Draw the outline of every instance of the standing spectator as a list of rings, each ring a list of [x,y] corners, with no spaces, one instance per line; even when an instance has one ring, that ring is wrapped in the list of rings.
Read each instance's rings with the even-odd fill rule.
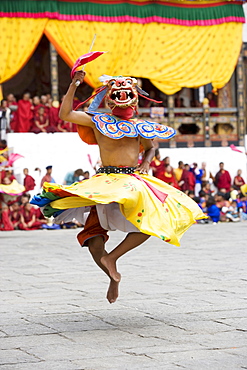
[[[240,168],[237,172],[237,174],[234,178],[233,183],[234,187],[238,190],[240,190],[240,187],[245,184],[245,182],[243,178],[241,177],[242,173],[242,171]]]
[[[17,123],[16,118],[18,106],[15,96],[11,93],[7,95],[7,105],[10,110],[11,110],[10,123],[11,130],[16,131],[16,125]]]
[[[193,167],[191,168],[191,172],[192,172],[195,178],[195,190],[194,190],[196,198],[199,194],[200,190],[202,190],[202,180],[203,170],[198,168],[198,167],[197,163],[193,163]]]
[[[84,174],[82,169],[78,169],[72,172],[67,173],[64,180],[64,184],[66,185],[70,185],[81,180],[83,175],[84,175]]]
[[[202,179],[202,187],[204,187],[210,180],[210,179],[214,180],[214,178],[211,172],[209,171],[211,170],[207,170],[206,166],[206,162],[202,162],[201,166],[202,176],[201,181]]]
[[[159,178],[168,184],[178,189],[179,189],[179,187],[176,179],[174,174],[173,173],[172,168],[168,163],[168,166],[167,164],[163,173],[163,178]]]
[[[8,107],[7,104],[7,100],[3,99],[1,102],[0,109],[0,139],[2,140],[6,139],[6,133],[10,132],[10,117],[11,111]]]
[[[231,177],[228,171],[224,169],[224,164],[225,163],[221,162],[219,164],[220,169],[217,173],[215,177],[215,185],[220,192],[221,189],[225,189],[227,193],[228,192],[230,191],[231,183]]]
[[[195,178],[193,174],[190,170],[190,168],[189,164],[185,164],[181,178],[178,184],[183,192],[188,193],[188,191],[194,191],[195,183]]]
[[[208,102],[209,107],[214,108],[218,107],[217,106],[216,97],[212,92],[208,92],[206,95],[207,99],[208,99],[209,103]]]
[[[49,111],[49,125],[53,130],[53,132],[59,131],[57,127],[60,120],[59,117],[59,103],[57,102],[52,102],[52,104]]]
[[[177,182],[180,182],[181,178],[183,173],[184,165],[183,161],[179,161],[178,164],[178,168],[174,169],[173,171],[175,175]]]
[[[155,152],[155,156],[152,161],[151,160],[150,166],[153,172],[153,176],[162,180],[161,178],[163,175],[165,168],[164,163],[161,159],[160,153],[158,148],[157,150],[156,148]]]
[[[38,96],[34,96],[32,100],[32,106],[33,114],[35,115],[38,111],[39,108],[43,106],[40,101],[40,98]]]
[[[40,187],[42,188],[42,187],[45,181],[46,182],[51,183],[55,183],[55,181],[51,175],[52,173],[52,167],[51,165],[46,167],[46,171],[47,171],[45,176],[41,179],[41,183]]]
[[[18,109],[16,113],[16,127],[15,131],[18,132],[29,132],[30,129],[32,124],[32,120],[33,116],[31,108],[32,104],[30,101],[30,95],[28,92],[24,94],[22,99],[18,101]]]
[[[30,192],[29,191],[34,189],[36,184],[35,185],[35,181],[33,177],[29,175],[29,171],[28,168],[24,168],[23,171],[23,172],[25,176],[23,186],[24,184],[25,190],[26,192]]]
[[[41,105],[45,108],[45,112],[49,117],[49,112],[50,108],[48,103],[48,99],[47,95],[41,95],[40,101]]]

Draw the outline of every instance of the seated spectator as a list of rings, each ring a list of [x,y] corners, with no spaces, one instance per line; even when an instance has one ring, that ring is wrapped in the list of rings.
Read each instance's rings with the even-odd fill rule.
[[[241,175],[242,175],[242,171],[240,168],[237,172],[237,175],[234,177],[233,184],[237,190],[240,190],[240,187],[245,184],[245,182]]]
[[[10,211],[9,215],[10,221],[12,224],[14,230],[17,230],[19,227],[19,225],[21,218],[20,206],[18,202],[16,201],[9,207]]]
[[[36,186],[35,181],[33,177],[29,175],[29,171],[28,168],[24,168],[23,171],[23,172],[25,176],[23,185],[24,185],[26,193],[27,192],[33,190],[35,187]]]
[[[48,219],[45,218],[41,211],[39,207],[37,208],[34,207],[35,211],[36,219],[38,221],[42,224],[46,224],[48,223]]]
[[[230,205],[226,213],[226,221],[230,221],[235,222],[240,221],[240,219],[239,214],[237,201],[233,200],[230,204]]]
[[[0,231],[10,231],[14,230],[13,226],[10,220],[10,212],[8,207],[5,203],[1,202],[0,201],[1,206],[0,213]]]
[[[240,214],[240,219],[243,221],[247,221],[247,197],[245,195],[241,193],[239,196],[238,200],[237,198],[238,207]]]
[[[89,179],[90,177],[89,171],[85,171],[83,174],[84,177],[83,177],[82,181]]]
[[[0,171],[0,185],[1,183],[6,185],[10,184],[14,179],[15,181],[15,177],[13,173],[13,170],[12,170],[7,167],[4,170]]]
[[[72,172],[67,173],[64,180],[64,184],[66,185],[70,185],[81,180],[82,180],[82,178],[84,174],[82,169],[78,169]]]
[[[38,112],[34,115],[33,124],[30,130],[30,132],[36,133],[37,134],[43,132],[47,132],[47,128],[49,124],[49,121],[48,116],[45,112],[45,108],[41,106],[40,108],[39,106]]]
[[[77,130],[76,125],[70,122],[66,121],[59,120],[58,122],[57,129],[58,132],[77,132]]]
[[[208,181],[208,183],[204,184],[202,188],[202,192],[203,190],[206,194],[211,195],[212,195],[213,191],[212,189],[211,191],[211,185]]]
[[[230,188],[230,199],[232,200],[236,200],[238,196],[239,192],[240,191],[236,189],[236,186],[232,185]]]
[[[215,199],[214,198],[210,196],[208,200],[206,201],[207,213],[207,214],[213,222],[214,223],[218,223],[220,220],[220,211],[219,209],[216,205]]]
[[[23,194],[17,199],[20,205],[20,209],[23,209],[26,204],[29,203],[31,196],[29,194],[25,193],[26,194]]]
[[[226,200],[226,194],[221,192],[218,192],[215,196],[216,206],[219,208],[221,216],[220,215],[220,220],[223,222],[227,221],[226,220],[226,214],[228,211],[230,204],[228,200]]]
[[[21,212],[21,217],[19,225],[19,229],[22,230],[36,230],[41,228],[42,224],[41,222],[37,220],[36,215],[36,211],[34,207],[29,203],[26,203],[23,207],[22,211]]]
[[[207,201],[209,197],[205,192],[201,190],[199,193],[200,203],[201,207],[204,212],[206,211],[206,201]]]
[[[195,198],[195,194],[194,191],[191,190],[187,192],[189,193],[187,194],[190,198],[194,199]]]

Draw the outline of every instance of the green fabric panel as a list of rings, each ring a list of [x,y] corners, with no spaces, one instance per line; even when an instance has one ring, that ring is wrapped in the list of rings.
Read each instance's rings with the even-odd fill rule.
[[[40,195],[41,197],[51,199],[49,200],[54,201],[58,199],[61,199],[61,196],[59,196],[55,194],[54,194],[51,192],[46,192],[44,189]]]
[[[128,15],[133,17],[142,18],[156,16],[163,18],[174,18],[182,20],[201,20],[216,19],[233,16],[238,17],[244,17],[244,12],[242,6],[238,4],[231,3],[223,5],[203,8],[199,8],[192,4],[190,8],[182,8],[174,6],[169,6],[158,4],[136,5],[124,3],[116,4],[104,4],[89,2],[73,2],[34,0],[16,0],[12,1],[6,0],[2,0],[0,11],[10,13],[24,12],[34,14],[38,13],[58,13],[64,15],[83,15],[87,14],[96,16],[115,17]],[[48,17],[57,18],[55,14],[52,16],[47,14]]]
[[[44,215],[44,216],[49,218],[49,217],[53,216],[54,213],[58,211],[62,211],[59,209],[52,208],[49,204],[47,205],[46,205],[42,211]]]

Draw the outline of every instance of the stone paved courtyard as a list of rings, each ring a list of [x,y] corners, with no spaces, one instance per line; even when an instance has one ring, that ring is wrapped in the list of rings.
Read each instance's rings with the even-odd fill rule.
[[[118,267],[122,275],[119,301],[110,305],[105,298],[109,279],[96,267],[86,248],[81,249],[77,243],[75,236],[79,230],[31,231],[0,232],[0,273],[1,277],[0,286],[1,297],[0,312],[0,370],[129,370],[155,369],[224,370],[247,369],[247,221],[242,223],[211,225],[195,225],[183,236],[181,248],[174,247],[152,237],[145,244],[126,255],[119,262]],[[122,233],[116,232],[112,234],[106,249],[111,250],[123,237]]]

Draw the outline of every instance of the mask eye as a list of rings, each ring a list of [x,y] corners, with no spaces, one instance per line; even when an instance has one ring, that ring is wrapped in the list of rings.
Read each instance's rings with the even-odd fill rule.
[[[132,80],[127,80],[127,83],[131,85],[132,85]]]
[[[108,83],[112,86],[115,84],[115,80],[113,80]]]

